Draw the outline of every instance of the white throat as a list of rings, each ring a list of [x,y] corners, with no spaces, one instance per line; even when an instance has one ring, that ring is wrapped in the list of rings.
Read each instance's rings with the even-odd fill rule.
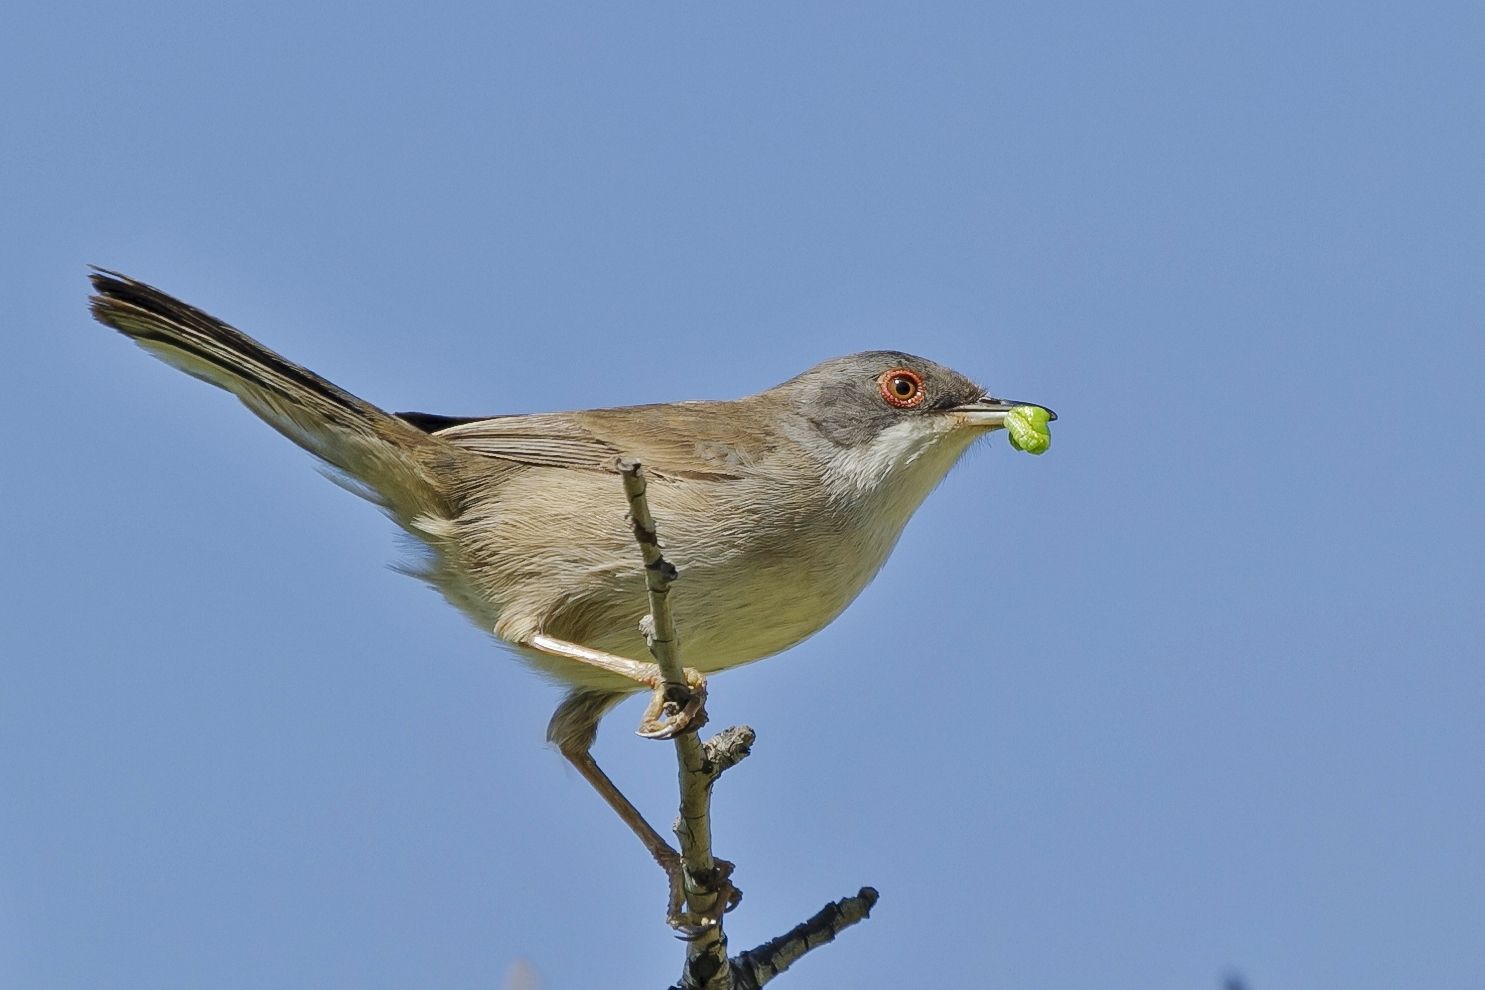
[[[965,428],[949,417],[915,417],[893,424],[864,445],[837,451],[831,459],[826,479],[833,501],[881,514],[881,523],[899,529],[983,431]]]

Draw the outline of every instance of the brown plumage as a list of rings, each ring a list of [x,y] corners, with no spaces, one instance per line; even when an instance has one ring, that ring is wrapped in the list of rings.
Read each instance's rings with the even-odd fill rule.
[[[707,674],[781,652],[823,627],[851,602],[882,565],[911,514],[974,439],[999,425],[1012,402],[992,399],[969,379],[930,361],[900,352],[874,351],[828,361],[765,392],[732,401],[674,403],[560,413],[480,418],[388,412],[342,389],[215,318],[139,281],[101,269],[93,274],[93,315],[162,359],[233,394],[270,425],[341,472],[358,492],[377,502],[428,550],[415,571],[479,624],[570,690],[550,722],[549,735],[627,819],[632,810],[587,756],[599,718],[625,695],[645,688],[622,663],[650,659],[639,625],[647,610],[641,560],[626,521],[626,502],[615,464],[620,455],[641,461],[649,477],[649,499],[668,558],[682,573],[671,594],[687,664]],[[622,660],[618,665],[573,658],[585,649]],[[651,832],[640,835],[663,862],[663,841]]]

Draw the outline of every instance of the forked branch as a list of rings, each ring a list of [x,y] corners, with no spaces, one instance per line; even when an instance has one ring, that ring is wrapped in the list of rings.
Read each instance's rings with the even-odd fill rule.
[[[831,904],[784,935],[729,960],[722,916],[739,902],[741,894],[730,882],[732,864],[713,857],[710,806],[712,786],[721,773],[746,757],[754,740],[753,729],[738,725],[718,733],[703,744],[692,730],[674,736],[679,771],[680,811],[675,827],[683,866],[685,909],[681,931],[687,942],[686,962],[676,990],[754,990],[763,986],[807,952],[834,939],[841,930],[867,917],[878,896],[875,890],[865,887],[856,895]],[[639,461],[621,458],[617,463],[629,505],[629,517],[644,563],[650,612],[645,627],[650,650],[664,680],[668,703],[682,708],[692,691],[680,659],[680,643],[670,606],[669,588],[680,575],[663,556],[656,522],[648,506],[645,474]],[[693,728],[704,724],[704,714],[693,721]]]

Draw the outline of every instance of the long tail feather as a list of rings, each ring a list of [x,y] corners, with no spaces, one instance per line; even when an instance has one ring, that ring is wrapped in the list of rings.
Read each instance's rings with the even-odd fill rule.
[[[443,508],[436,484],[424,465],[431,438],[410,424],[349,393],[308,369],[293,363],[224,322],[149,285],[111,271],[96,269],[90,277],[96,293],[90,300],[94,318],[124,334],[161,360],[236,395],[247,407],[281,433],[371,490],[394,514],[406,520]]]

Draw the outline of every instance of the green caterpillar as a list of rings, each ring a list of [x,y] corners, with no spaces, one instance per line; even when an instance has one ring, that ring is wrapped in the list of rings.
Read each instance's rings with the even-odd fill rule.
[[[1049,412],[1045,408],[1023,405],[1014,407],[1007,413],[1004,424],[1007,430],[1010,443],[1013,448],[1037,455],[1045,452],[1050,447]]]

